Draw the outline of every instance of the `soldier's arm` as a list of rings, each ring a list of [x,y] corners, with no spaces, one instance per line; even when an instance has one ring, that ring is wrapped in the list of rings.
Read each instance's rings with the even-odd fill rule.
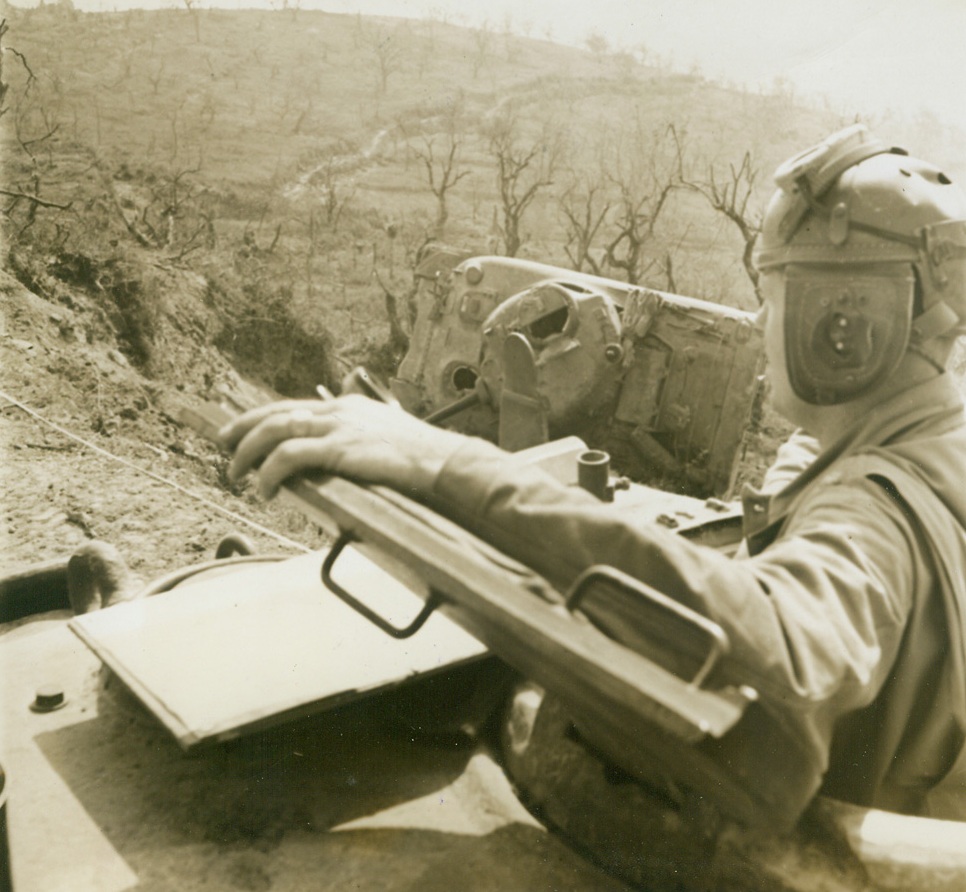
[[[736,561],[651,524],[637,524],[609,506],[527,468],[509,466],[490,444],[469,441],[445,464],[431,495],[435,507],[565,589],[586,568],[599,562],[619,568],[719,622],[732,640],[732,664],[740,668],[741,677],[775,702],[784,704],[822,748],[827,743],[835,716],[872,701],[899,645],[915,586],[928,583],[928,572],[917,553],[915,536],[898,507],[878,485],[863,478],[817,490],[780,540],[757,556]]]
[[[225,429],[222,441],[236,452],[231,471],[236,477],[259,465],[260,487],[269,495],[292,473],[316,467],[367,482],[385,484],[427,503],[566,590],[581,572],[593,564],[608,564],[642,580],[720,623],[733,644],[731,661],[743,679],[784,709],[821,753],[826,747],[835,716],[872,700],[895,653],[917,577],[914,538],[903,515],[876,483],[855,480],[846,488],[821,490],[785,536],[756,557],[736,561],[653,525],[638,524],[583,491],[562,485],[543,472],[507,461],[508,454],[489,443],[432,428],[404,413],[359,397],[255,410]]]

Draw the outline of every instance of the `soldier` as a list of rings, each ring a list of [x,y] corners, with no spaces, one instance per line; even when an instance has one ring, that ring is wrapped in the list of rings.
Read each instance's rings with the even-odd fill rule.
[[[494,445],[429,426],[397,410],[357,396],[326,402],[289,401],[249,412],[224,429],[221,438],[235,453],[230,471],[236,479],[259,464],[260,491],[270,497],[285,478],[303,469],[318,468],[391,487],[428,503],[565,588],[590,565],[609,563],[719,622],[732,640],[731,660],[798,736],[824,777],[823,792],[857,804],[913,814],[966,820],[966,426],[960,394],[945,369],[955,337],[966,329],[966,196],[936,168],[875,140],[861,125],[840,132],[781,166],[776,174],[778,188],[766,212],[757,259],[764,301],[761,315],[774,406],[802,430],[783,450],[762,491],[744,495],[745,548],[733,559],[652,525],[637,524],[611,506],[512,462]]]

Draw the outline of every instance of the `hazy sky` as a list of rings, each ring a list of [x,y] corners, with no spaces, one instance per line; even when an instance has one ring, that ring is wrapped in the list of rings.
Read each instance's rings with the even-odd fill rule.
[[[605,37],[613,47],[643,47],[685,71],[695,63],[706,76],[729,80],[750,87],[771,87],[779,77],[793,84],[800,95],[827,94],[842,112],[878,113],[889,108],[910,116],[923,108],[966,130],[966,62],[962,61],[966,39],[966,0],[653,0],[371,0],[287,0],[292,5],[333,11],[420,18],[432,14],[457,24],[480,25],[501,29],[509,22],[516,32],[580,45],[594,31]],[[73,0],[76,8],[90,10],[183,5],[181,0]],[[197,0],[197,6],[280,8],[285,0]],[[38,0],[18,0],[26,6]]]

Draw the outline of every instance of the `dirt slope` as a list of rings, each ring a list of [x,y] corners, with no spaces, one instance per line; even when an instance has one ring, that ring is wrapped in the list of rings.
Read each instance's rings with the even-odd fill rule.
[[[13,824],[15,872],[30,885],[60,877],[73,889],[128,888],[112,872],[91,878],[95,865],[135,871],[140,889],[190,888],[231,890],[385,888],[625,889],[539,826],[516,800],[509,782],[485,748],[467,750],[465,738],[414,740],[411,723],[438,706],[437,694],[415,707],[397,698],[330,716],[310,727],[295,725],[187,760],[164,730],[122,691],[95,681],[98,716],[93,720],[80,714],[91,707],[90,697],[76,697],[42,736],[42,776],[33,775],[21,757],[25,745],[10,747],[6,766],[20,781],[10,792],[20,812]],[[195,357],[166,355],[167,375],[183,372],[182,385],[146,378],[129,363],[87,297],[76,291],[69,302],[43,299],[0,271],[0,485],[3,514],[0,574],[68,555],[93,537],[112,542],[143,580],[210,557],[218,541],[229,532],[244,531],[260,550],[292,552],[321,544],[318,532],[298,515],[223,489],[224,458],[175,421],[177,409],[223,390],[248,398],[253,390],[224,365],[216,353],[198,348]],[[19,718],[7,730],[19,730],[20,707],[41,665],[48,674],[54,662],[33,639],[32,660],[17,660],[1,701]],[[57,793],[65,783],[82,802],[87,824],[70,826]],[[111,846],[99,861],[84,845],[108,831]],[[235,512],[279,533],[286,543],[222,513]],[[123,783],[102,783],[106,764]],[[15,647],[19,629],[3,640]]]
[[[183,345],[165,350],[165,377],[150,380],[133,368],[93,305],[75,290],[68,302],[46,300],[32,293],[6,273],[0,273],[0,450],[0,481],[3,515],[1,572],[66,555],[93,537],[114,543],[136,573],[147,579],[171,569],[208,557],[223,536],[236,531],[250,536],[259,550],[296,553],[298,544],[311,547],[320,542],[316,530],[292,512],[264,506],[254,496],[228,493],[221,485],[225,461],[212,447],[176,422],[180,406],[195,404],[221,390],[250,397],[251,390],[216,352]],[[232,512],[272,529],[290,541],[282,542],[223,513]]]

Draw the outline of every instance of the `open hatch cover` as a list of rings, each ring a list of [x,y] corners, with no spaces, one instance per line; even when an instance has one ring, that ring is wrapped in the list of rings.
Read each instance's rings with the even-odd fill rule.
[[[206,571],[167,592],[72,618],[70,627],[174,735],[185,750],[206,741],[228,739],[259,728],[324,711],[416,677],[449,669],[486,654],[484,646],[440,612],[433,615],[416,637],[394,641],[325,589],[319,578],[324,552],[261,564],[247,563]],[[337,575],[346,583],[363,590],[379,609],[401,622],[422,608],[422,599],[355,549],[347,549],[340,559]]]

